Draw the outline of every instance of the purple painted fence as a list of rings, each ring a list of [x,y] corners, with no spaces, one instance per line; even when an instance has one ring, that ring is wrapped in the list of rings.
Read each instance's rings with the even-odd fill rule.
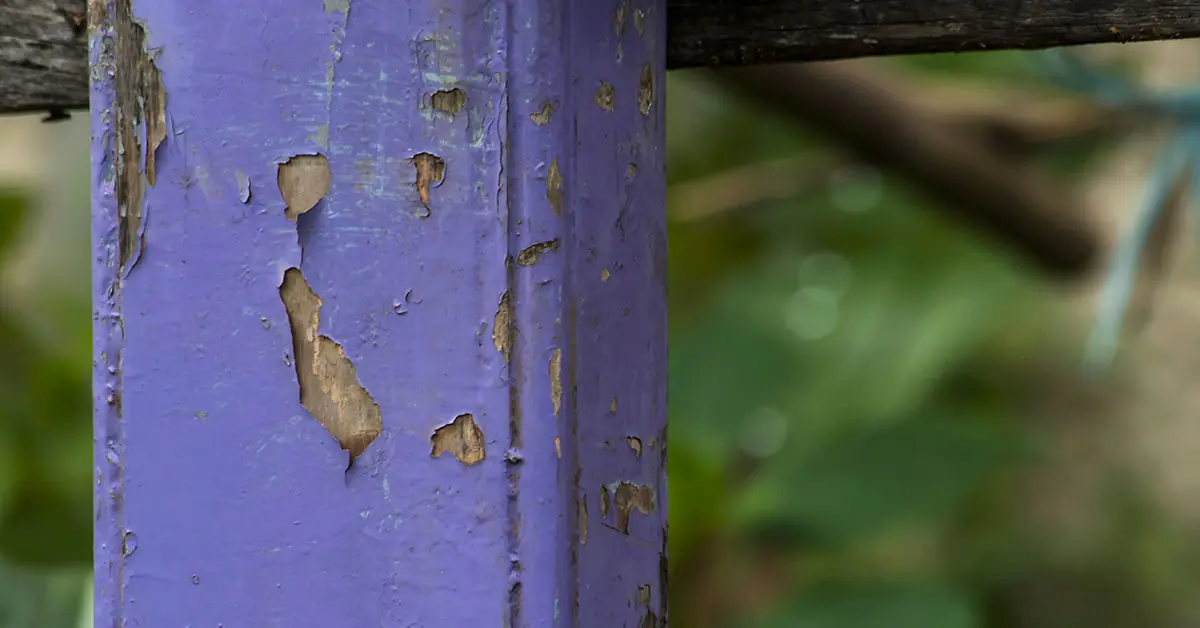
[[[96,360],[96,617],[98,626],[184,627],[651,626],[666,624],[666,415],[665,188],[663,154],[665,0],[131,0],[94,0],[89,6],[93,139]]]

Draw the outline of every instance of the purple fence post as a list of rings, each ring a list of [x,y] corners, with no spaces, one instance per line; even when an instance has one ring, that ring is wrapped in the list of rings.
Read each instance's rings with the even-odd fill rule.
[[[665,0],[96,0],[89,3],[93,128],[96,459],[96,621],[102,627],[445,627],[656,626],[666,625],[666,360],[664,123]]]

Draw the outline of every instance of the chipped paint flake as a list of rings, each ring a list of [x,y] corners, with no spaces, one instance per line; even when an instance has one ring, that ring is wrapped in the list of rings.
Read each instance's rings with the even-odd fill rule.
[[[136,264],[145,246],[144,204],[146,185],[153,187],[157,181],[156,152],[166,138],[166,97],[161,74],[153,58],[146,50],[146,31],[134,18],[130,0],[115,0],[113,26],[115,30],[114,40],[124,43],[116,48],[116,57],[114,118],[112,124],[114,140],[109,157],[116,162],[115,192],[118,208],[118,248],[120,266],[126,271]],[[102,13],[103,8],[90,7],[89,11]]]
[[[658,617],[650,607],[652,599],[652,590],[650,584],[639,585],[636,595],[637,605],[646,609],[646,611],[639,625],[639,628],[659,628],[661,624]]]
[[[350,8],[350,0],[323,0],[323,5],[325,13],[340,13],[344,15],[348,15]]]
[[[286,205],[285,214],[289,220],[296,221],[300,215],[310,210],[329,193],[331,184],[331,174],[327,158],[321,154],[314,155],[296,155],[278,166],[277,182],[280,192]]]
[[[643,445],[641,439],[635,436],[628,436],[626,439],[627,443],[638,459],[642,457]]]
[[[104,15],[107,3],[103,0],[88,0],[87,7],[88,14],[87,19],[87,23],[89,28],[89,32],[93,32],[101,27],[104,22]]]
[[[462,89],[456,88],[435,91],[431,96],[430,103],[433,108],[448,114],[453,115],[460,112],[465,108],[467,100],[466,94]]]
[[[492,334],[493,343],[497,351],[501,352],[506,361],[510,359],[511,351],[511,334],[513,319],[512,305],[509,292],[505,291],[501,296],[494,318]]]
[[[319,332],[321,300],[313,291],[298,268],[288,268],[279,292],[287,311],[293,339],[293,349],[301,403],[349,454],[351,462],[365,451],[383,430],[379,406],[358,380],[356,370],[341,345]]]
[[[641,486],[626,482],[619,482],[613,490],[613,501],[616,513],[616,528],[624,534],[629,534],[629,524],[632,513],[636,512],[645,515],[651,514],[654,509],[654,503],[653,490],[647,486]]]
[[[321,123],[316,126],[315,132],[305,137],[316,145],[327,150],[329,145],[329,123]],[[332,65],[327,71],[327,80],[332,82]]]
[[[528,246],[519,253],[515,261],[519,266],[531,266],[537,263],[544,253],[557,251],[561,243],[558,239],[542,242]]]
[[[539,111],[531,113],[529,117],[534,124],[539,126],[543,126],[551,122],[554,111],[554,105],[550,100],[546,100]]]
[[[557,216],[561,216],[563,212],[564,196],[564,180],[558,162],[558,158],[554,156],[548,169],[546,181],[546,197],[552,209],[553,213]]]
[[[610,83],[602,81],[598,87],[595,96],[595,101],[598,106],[606,112],[612,112],[615,107],[615,89]]]
[[[416,178],[415,183],[421,203],[426,209],[430,209],[430,191],[432,187],[443,181],[445,174],[445,161],[436,155],[422,152],[413,156],[410,161],[416,172]]]
[[[639,90],[638,94],[639,110],[643,117],[647,117],[650,115],[654,101],[654,88],[653,71],[650,65],[646,64],[643,68],[641,73]]]
[[[586,545],[588,538],[588,515],[586,499],[583,495],[579,499],[579,511],[580,541],[581,545]]]
[[[239,170],[236,173],[236,178],[238,189],[238,197],[240,202],[244,204],[248,204],[251,197],[251,185],[249,177],[243,172]]]
[[[484,434],[475,422],[472,414],[466,413],[459,415],[451,422],[436,429],[431,438],[432,449],[431,458],[438,458],[448,452],[466,466],[472,466],[481,462],[486,458]]]
[[[629,4],[628,0],[625,0],[617,5],[613,18],[613,31],[618,39],[622,36],[626,26]]]
[[[551,398],[554,415],[559,416],[561,409],[563,392],[561,363],[562,359],[562,352],[561,348],[555,348],[551,356],[548,369],[550,380]]]

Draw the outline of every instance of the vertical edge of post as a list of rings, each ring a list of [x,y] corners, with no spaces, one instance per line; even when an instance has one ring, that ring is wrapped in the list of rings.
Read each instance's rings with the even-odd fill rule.
[[[113,139],[115,53],[113,46],[112,6],[103,2],[89,2],[88,30],[91,186],[92,264],[94,373],[93,377],[94,503],[94,618],[96,627],[119,626],[119,605],[122,573],[120,557],[121,483],[118,445],[120,441],[120,382],[119,359],[121,352],[120,287],[117,275],[117,240],[118,222],[110,147]]]
[[[576,625],[570,603],[576,577],[569,561],[572,542],[569,488],[562,480],[571,452],[567,429],[573,418],[564,410],[564,282],[569,265],[564,247],[566,198],[563,173],[569,159],[566,130],[572,117],[568,97],[567,54],[572,45],[566,23],[573,0],[516,0],[511,3],[506,90],[505,190],[507,242],[507,288],[501,300],[501,309],[508,308],[504,323],[498,309],[497,330],[508,342],[510,446],[520,462],[510,465],[509,546],[513,562],[508,627]]]
[[[512,467],[514,583],[512,626],[658,626],[666,623],[666,263],[663,87],[665,80],[665,2],[658,0],[519,0],[514,3],[509,51],[507,177],[512,353],[510,357],[512,445],[522,462]]]
[[[663,93],[665,85],[665,0],[449,0],[386,5],[330,0],[300,9],[292,0],[98,1],[89,3],[91,83],[95,340],[96,625],[308,625],[656,626],[666,624],[666,264]],[[348,415],[337,399],[360,399]]]
[[[579,501],[579,526],[577,616],[580,626],[638,625],[643,628],[667,625],[667,363],[665,117],[666,2],[662,0],[576,1],[571,21],[572,41],[589,48],[569,57],[575,120],[570,131],[574,153],[568,238],[571,253],[567,311],[570,363],[571,414],[576,418],[574,494]]]

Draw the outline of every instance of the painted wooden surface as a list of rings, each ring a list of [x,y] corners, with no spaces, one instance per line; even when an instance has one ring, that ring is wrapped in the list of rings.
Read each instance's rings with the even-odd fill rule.
[[[414,0],[410,2],[255,0],[105,0],[88,6],[92,125],[96,447],[96,617],[98,626],[246,626],[653,626],[666,624],[666,395],[665,206],[663,98],[666,28],[664,0]]]

